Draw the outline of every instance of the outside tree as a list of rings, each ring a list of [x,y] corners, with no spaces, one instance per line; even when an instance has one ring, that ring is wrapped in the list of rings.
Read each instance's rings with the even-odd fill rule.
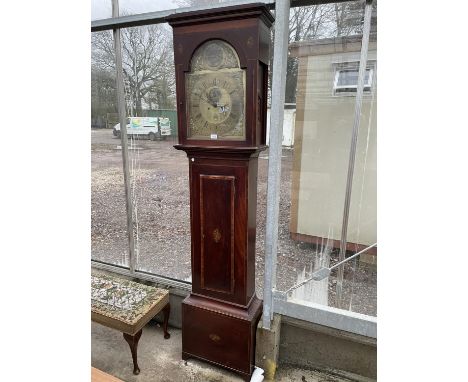
[[[125,92],[129,114],[139,116],[143,115],[143,108],[174,108],[175,82],[173,66],[172,33],[166,25],[152,25],[132,28],[121,29],[123,76],[124,74]],[[115,72],[115,59],[113,43],[113,34],[109,31],[92,34],[92,68],[97,73]]]
[[[117,96],[115,86],[115,74],[107,70],[102,70],[98,68],[92,68],[91,77],[91,113],[92,119],[91,123],[93,127],[106,127],[106,115],[109,113],[118,113],[117,104]]]
[[[154,25],[121,29],[125,91],[128,108],[127,113],[136,116],[142,116],[144,109],[175,109],[175,76],[173,62],[172,30],[165,24]],[[289,43],[333,37],[349,36],[362,33],[363,6],[361,2],[344,2],[291,8],[289,24]],[[110,112],[116,112],[115,71],[115,60],[112,31],[92,33],[92,115],[93,123],[97,123],[98,117]],[[297,58],[289,57],[287,63],[285,103],[296,103],[296,94],[298,63]],[[176,0],[176,4],[181,7],[210,5],[224,2],[220,0]],[[272,59],[269,67],[271,73]],[[272,41],[275,35],[272,30]],[[271,86],[271,74],[269,81]]]

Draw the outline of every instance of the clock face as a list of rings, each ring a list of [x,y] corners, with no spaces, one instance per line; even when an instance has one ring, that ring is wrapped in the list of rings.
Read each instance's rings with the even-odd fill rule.
[[[188,118],[187,135],[188,139],[245,140],[245,70],[240,69],[238,57],[233,48],[222,40],[212,40],[199,47],[191,59],[191,72],[186,75],[187,112]]]

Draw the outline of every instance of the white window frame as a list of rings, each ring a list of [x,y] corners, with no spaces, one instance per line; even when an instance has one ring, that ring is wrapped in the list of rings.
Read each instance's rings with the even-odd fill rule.
[[[358,84],[352,85],[338,85],[340,74],[344,71],[354,71],[359,72],[359,62],[349,62],[337,65],[336,64],[335,71],[333,87],[333,95],[335,96],[352,95],[356,95],[357,91]],[[369,71],[368,81],[364,83],[364,87],[363,89],[364,93],[372,93],[373,76],[374,70],[374,65],[372,64],[366,67],[366,72]],[[346,91],[340,91],[338,90],[349,89]]]

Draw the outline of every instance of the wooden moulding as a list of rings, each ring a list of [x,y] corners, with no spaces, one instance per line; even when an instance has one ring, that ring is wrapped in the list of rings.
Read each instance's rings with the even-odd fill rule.
[[[221,158],[229,157],[231,159],[237,159],[235,158],[243,159],[251,157],[258,157],[261,151],[265,150],[268,147],[265,145],[250,147],[236,147],[216,146],[204,147],[189,145],[176,144],[174,147],[175,149],[185,151],[189,157],[196,155],[197,157],[202,158],[212,158],[216,157]]]
[[[274,21],[274,17],[269,11],[267,6],[262,3],[252,3],[254,4],[236,5],[213,9],[209,9],[179,13],[166,17],[165,20],[173,27],[185,26],[203,23],[207,23],[245,19],[250,17],[261,18],[265,24],[271,27]]]

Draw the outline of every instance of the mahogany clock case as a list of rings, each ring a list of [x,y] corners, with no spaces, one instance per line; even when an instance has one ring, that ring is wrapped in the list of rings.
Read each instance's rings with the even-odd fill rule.
[[[267,88],[268,66],[270,55],[270,28],[274,19],[264,4],[250,4],[249,5],[225,7],[217,9],[183,13],[170,16],[165,19],[173,27],[174,41],[174,57],[176,73],[176,85],[178,116],[179,141],[180,145],[207,146],[257,146],[264,145],[266,141]],[[206,140],[188,139],[187,134],[188,117],[187,112],[186,75],[190,70],[191,59],[196,49],[209,40],[223,40],[230,44],[235,50],[238,56],[241,68],[246,70],[246,100],[245,109],[246,139],[241,141]]]
[[[256,327],[262,312],[262,302],[255,296],[255,254],[258,154],[265,148],[266,120],[267,79],[270,42],[270,28],[274,19],[264,4],[229,7],[172,15],[166,19],[173,28],[178,114],[179,144],[174,147],[185,151],[189,159],[192,274],[192,294],[184,300],[182,307],[182,354],[184,359],[195,357],[228,368],[240,374],[245,380],[249,380],[254,368],[255,340]],[[231,45],[237,53],[241,69],[245,69],[245,135],[243,140],[203,139],[193,139],[188,136],[188,114],[187,101],[191,95],[186,93],[186,75],[191,71],[190,62],[197,49],[210,40],[221,40]]]

